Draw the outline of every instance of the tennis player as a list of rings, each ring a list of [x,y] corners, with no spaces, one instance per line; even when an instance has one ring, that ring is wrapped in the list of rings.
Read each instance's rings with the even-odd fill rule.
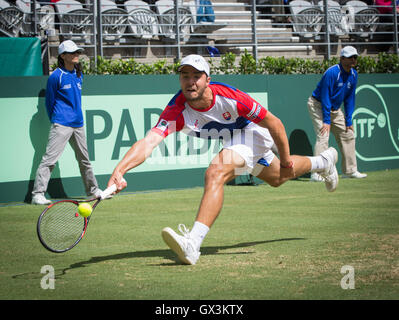
[[[205,173],[204,192],[191,233],[183,224],[178,225],[181,236],[169,227],[162,230],[162,236],[167,245],[176,253],[181,261],[186,264],[195,264],[199,258],[201,245],[206,235],[222,209],[224,193],[224,184],[246,171],[256,176],[275,188],[289,180],[311,171],[318,171],[325,179],[325,184],[328,191],[334,191],[338,183],[338,176],[336,168],[337,151],[332,147],[315,157],[290,155],[289,144],[284,126],[280,120],[247,94],[226,84],[211,82],[209,65],[201,55],[189,55],[182,60],[178,69],[181,89],[172,99],[164,110],[155,126],[145,137],[134,144],[115,168],[107,186],[115,183],[118,187],[118,192],[126,187],[126,182],[122,182],[122,178],[125,173],[143,163],[152,152],[169,134],[180,131],[206,139],[222,137],[224,144],[222,150],[211,162]],[[271,149],[274,144],[278,147],[279,159]]]

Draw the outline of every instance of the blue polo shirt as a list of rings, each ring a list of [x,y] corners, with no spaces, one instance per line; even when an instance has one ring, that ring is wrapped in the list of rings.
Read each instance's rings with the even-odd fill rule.
[[[77,78],[76,70],[70,71],[63,68],[57,68],[50,76],[47,81],[46,100],[46,108],[51,123],[57,123],[65,126],[74,127],[83,127],[83,115],[81,105],[81,92],[83,76]]]
[[[331,110],[337,111],[344,102],[345,119],[346,126],[352,126],[352,117],[355,106],[355,94],[358,76],[356,70],[352,68],[349,73],[344,70],[341,64],[336,64],[328,69],[323,75],[312,95],[316,99],[321,102],[323,115],[323,122],[327,124],[331,124],[331,119],[330,114]]]

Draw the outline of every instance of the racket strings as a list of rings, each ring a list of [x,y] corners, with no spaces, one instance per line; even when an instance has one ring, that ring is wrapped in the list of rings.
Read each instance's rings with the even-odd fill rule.
[[[57,251],[62,251],[67,249],[74,245],[80,238],[83,232],[86,223],[84,218],[77,213],[77,203],[64,201],[66,202],[60,202],[51,207],[43,216],[40,225],[40,232],[42,239],[46,244],[50,248]]]

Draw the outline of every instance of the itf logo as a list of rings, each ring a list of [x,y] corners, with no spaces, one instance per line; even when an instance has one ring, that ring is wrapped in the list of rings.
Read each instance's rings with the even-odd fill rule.
[[[364,161],[379,161],[399,159],[399,115],[397,103],[399,84],[378,84],[374,85],[362,85],[357,88],[356,93],[356,107],[353,116],[353,122],[356,138],[356,153],[357,157]]]

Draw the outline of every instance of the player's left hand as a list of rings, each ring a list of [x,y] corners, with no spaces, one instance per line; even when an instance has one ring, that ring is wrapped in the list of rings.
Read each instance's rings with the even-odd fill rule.
[[[294,177],[296,176],[294,166],[294,162],[291,160],[281,160],[280,163],[280,173],[281,177]]]
[[[285,161],[281,160],[280,163],[280,167],[284,169],[289,169],[293,168],[294,164],[292,160]]]

